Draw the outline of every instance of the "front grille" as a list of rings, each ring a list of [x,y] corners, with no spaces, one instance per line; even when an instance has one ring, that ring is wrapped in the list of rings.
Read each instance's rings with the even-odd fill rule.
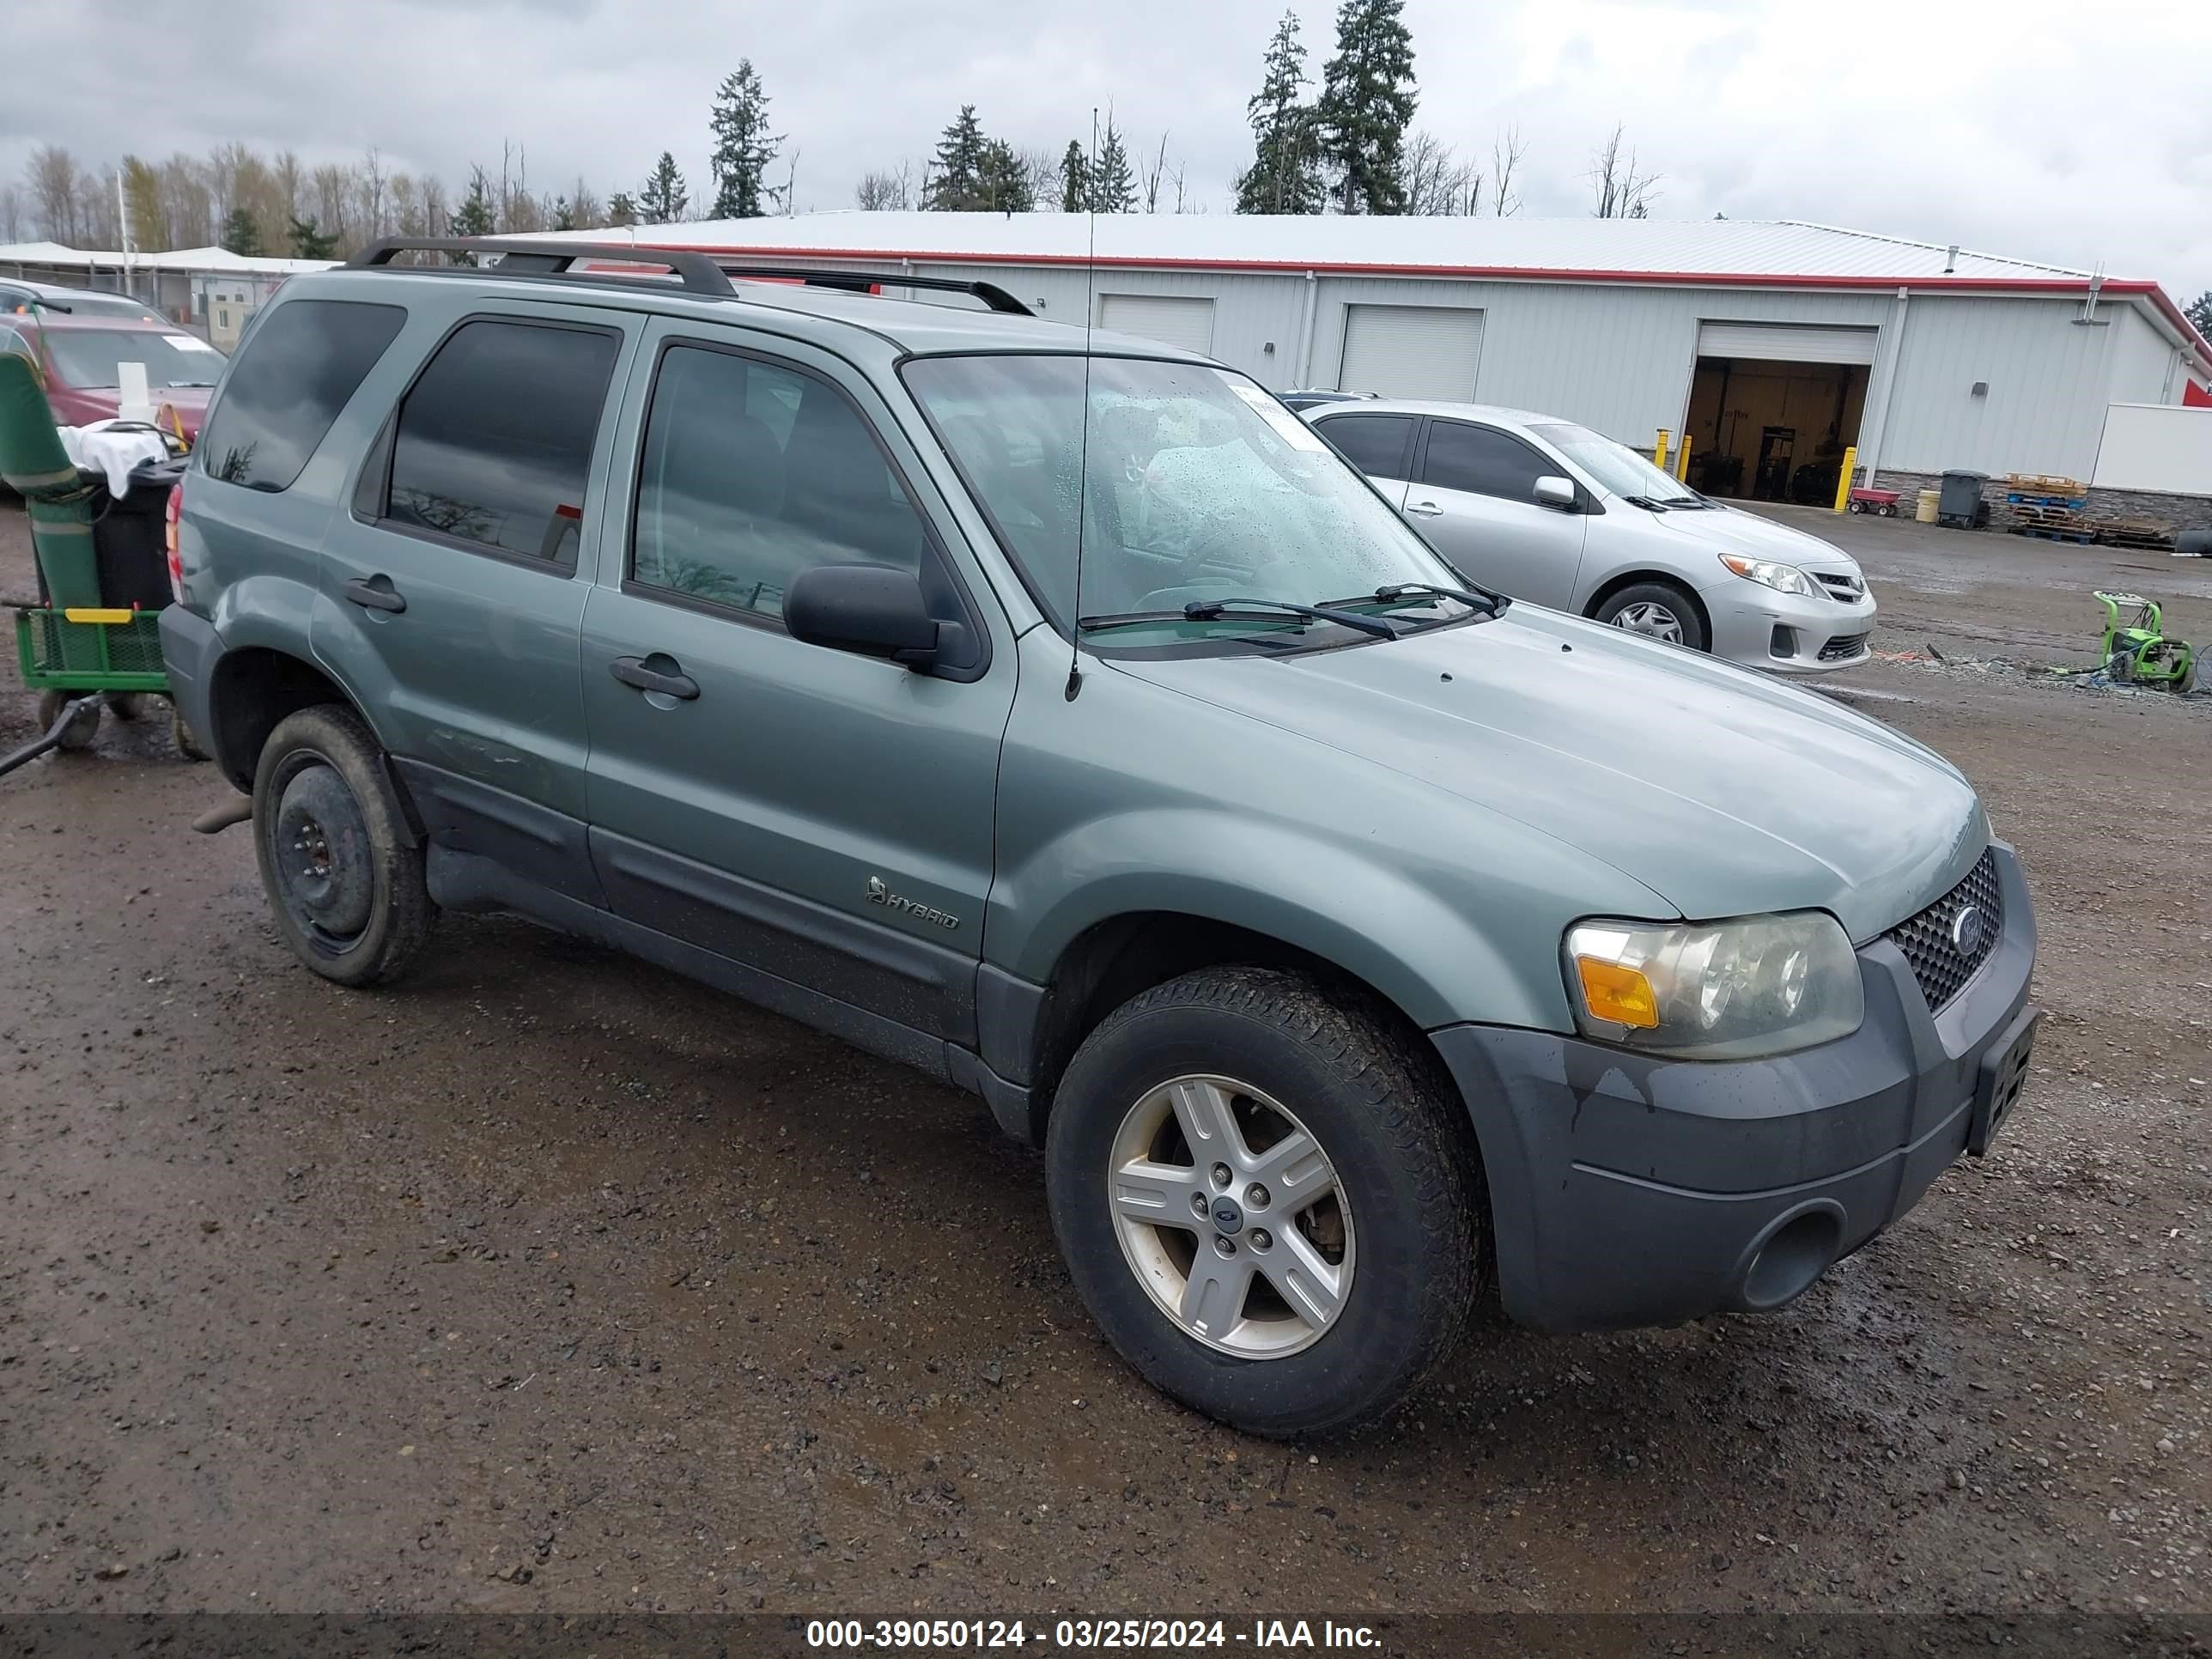
[[[1830,637],[1820,649],[1817,658],[1823,662],[1836,661],[1856,656],[1863,650],[1866,638],[1864,633]]]
[[[1864,589],[1863,578],[1818,571],[1811,573],[1832,597],[1845,600],[1855,600],[1863,595]]]
[[[1886,934],[1905,954],[1930,1010],[1938,1012],[1953,999],[1992,952],[2003,927],[2002,895],[1993,849],[1986,849],[1970,873],[1942,898]],[[1979,936],[1971,951],[1961,951],[1957,941],[1959,916],[1969,905],[1979,911]]]

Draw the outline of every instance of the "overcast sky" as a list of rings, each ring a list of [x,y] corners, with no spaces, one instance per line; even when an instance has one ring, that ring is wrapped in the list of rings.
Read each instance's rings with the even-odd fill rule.
[[[765,79],[804,209],[847,207],[862,171],[922,156],[964,100],[995,137],[1058,151],[1103,105],[1147,152],[1164,134],[1199,204],[1226,212],[1232,173],[1249,152],[1244,110],[1280,0],[362,0],[343,6],[246,0],[155,15],[131,0],[67,0],[27,9],[4,30],[20,74],[0,98],[0,179],[17,179],[33,144],[59,142],[85,161],[192,150],[234,138],[320,161],[352,159],[374,143],[392,166],[463,179],[471,160],[497,164],[502,137],[526,148],[532,188],[562,187],[580,171],[600,194],[635,185],[662,149],[672,149],[698,200],[705,192],[708,104],[719,76],[749,56]],[[1524,214],[1586,213],[1589,152],[1617,119],[1661,182],[1659,216],[1808,219],[2159,280],[2183,301],[2212,284],[2212,9],[2178,0],[1864,0],[1838,9],[1793,0],[1407,0],[1421,99],[1417,122],[1455,145],[1486,151],[1498,128],[1516,124],[1525,143]],[[1334,46],[1334,0],[1296,0],[1315,76]]]

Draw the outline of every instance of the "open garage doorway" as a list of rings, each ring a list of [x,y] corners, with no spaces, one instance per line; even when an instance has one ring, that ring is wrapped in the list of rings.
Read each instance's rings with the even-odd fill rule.
[[[1685,429],[1690,442],[1688,481],[1698,489],[1719,496],[1816,505],[1833,502],[1844,450],[1857,442],[1874,352],[1875,331],[1870,328],[1812,327],[1707,322],[1702,325]]]

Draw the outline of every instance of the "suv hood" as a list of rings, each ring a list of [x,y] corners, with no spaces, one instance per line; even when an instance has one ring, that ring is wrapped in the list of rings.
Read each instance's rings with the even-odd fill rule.
[[[1989,839],[1981,805],[1961,774],[1931,750],[1822,696],[1671,647],[1519,604],[1502,617],[1358,647],[1287,658],[1114,659],[1116,669],[1410,776],[1528,825],[1623,872],[1695,920],[1801,908],[1828,908],[1861,944],[1926,906],[1966,873]]]
[[[1838,574],[1860,574],[1860,567],[1848,553],[1821,538],[1765,517],[1733,507],[1719,506],[1698,511],[1670,511],[1650,515],[1656,526],[1709,544],[1716,556],[1725,552]]]

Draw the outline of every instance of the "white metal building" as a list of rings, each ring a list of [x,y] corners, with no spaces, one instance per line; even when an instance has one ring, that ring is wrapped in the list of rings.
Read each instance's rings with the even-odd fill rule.
[[[219,246],[164,252],[81,250],[51,242],[0,244],[0,273],[40,282],[128,294],[179,322],[199,326],[226,351],[234,344],[248,317],[291,275],[328,268],[332,262],[237,255]]]
[[[1951,467],[2091,478],[2109,405],[2212,399],[2212,349],[2154,281],[2118,278],[1850,230],[1796,222],[1170,216],[965,215],[848,211],[583,234],[653,246],[741,252],[763,262],[989,279],[1048,318],[1121,330],[1207,352],[1276,388],[1331,387],[1518,405],[1560,415],[1647,448],[1659,428],[1690,436],[1692,478],[1720,493],[1802,498],[1823,460],[1829,487],[1847,445],[1869,475],[1931,474]]]

